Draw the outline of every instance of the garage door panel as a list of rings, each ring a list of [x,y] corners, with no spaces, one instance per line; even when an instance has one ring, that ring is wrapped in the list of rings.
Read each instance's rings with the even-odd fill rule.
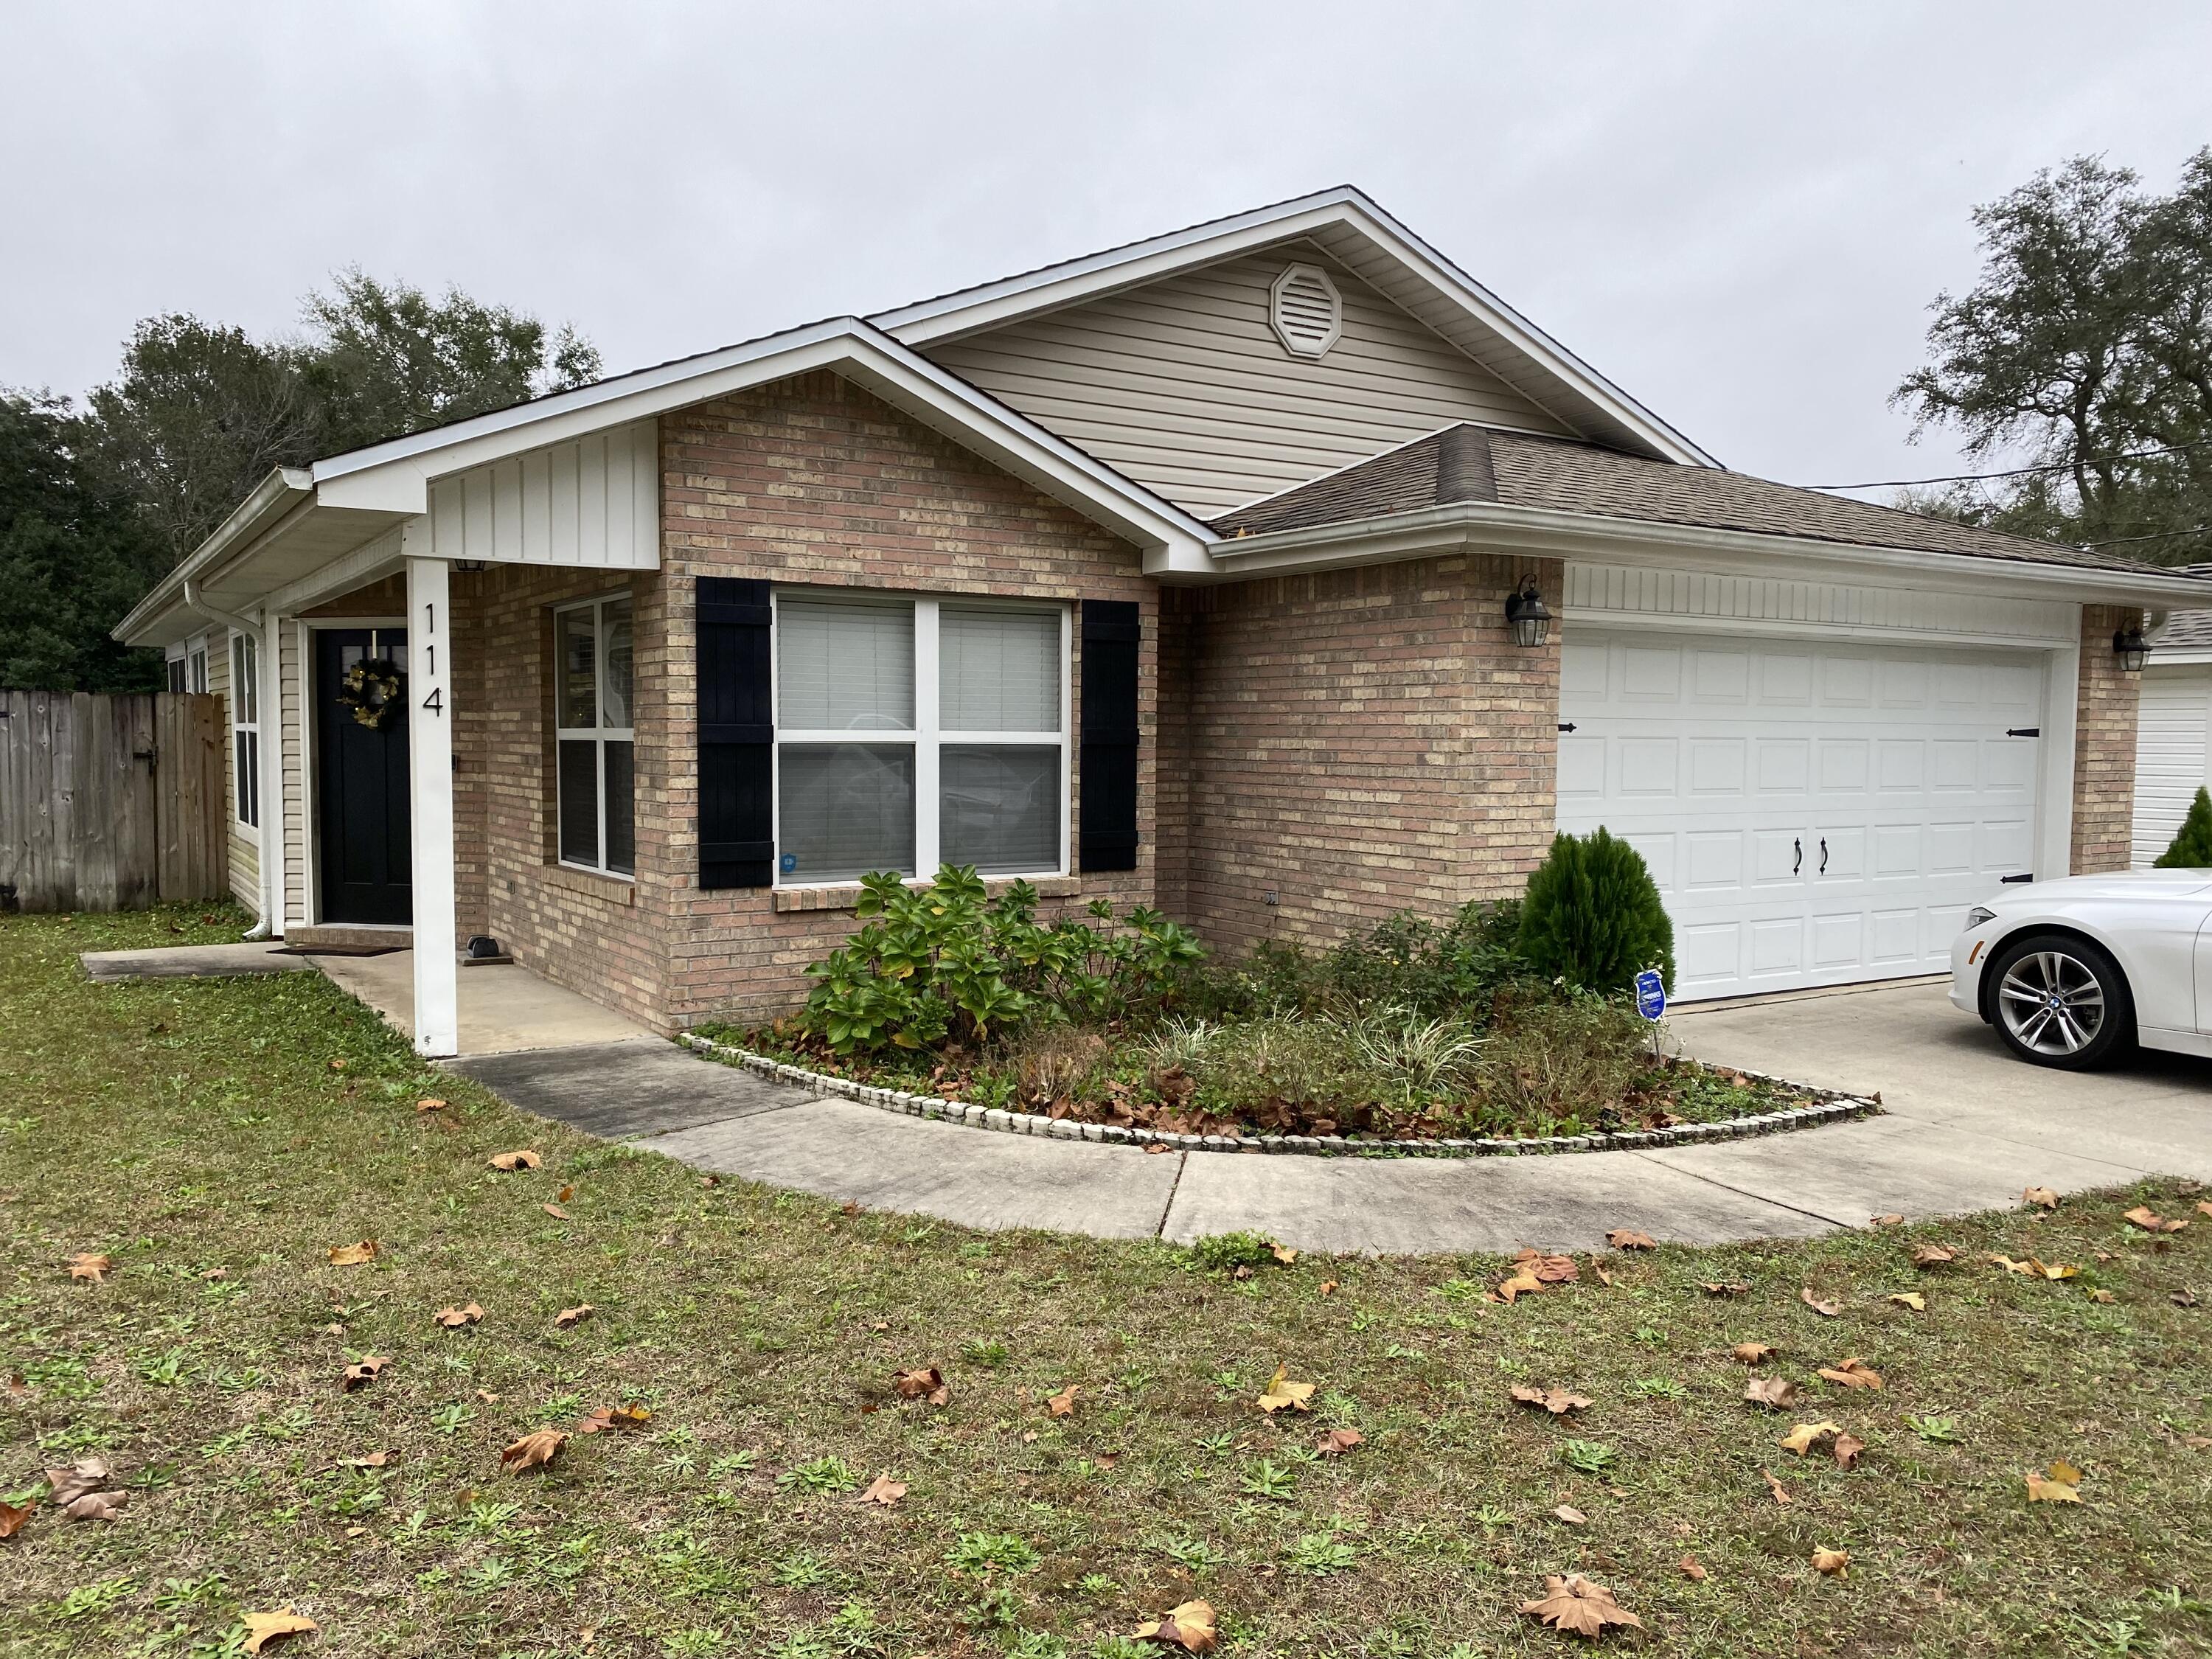
[[[1682,636],[1571,631],[1564,644],[1561,720],[1578,728],[1559,738],[1559,824],[1578,833],[1606,824],[1644,855],[1675,922],[1680,997],[1707,997],[1941,969],[1966,908],[2007,876],[2034,867],[2039,742],[2004,737],[2007,729],[2039,726],[2045,671],[2041,659],[2022,653]]]

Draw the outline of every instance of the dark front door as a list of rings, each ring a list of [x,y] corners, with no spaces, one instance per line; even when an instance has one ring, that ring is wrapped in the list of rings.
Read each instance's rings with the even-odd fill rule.
[[[313,693],[320,915],[323,922],[407,924],[411,921],[410,843],[404,631],[398,629],[315,630]]]

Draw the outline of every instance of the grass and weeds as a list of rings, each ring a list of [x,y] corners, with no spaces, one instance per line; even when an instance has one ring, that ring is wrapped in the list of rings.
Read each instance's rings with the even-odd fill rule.
[[[290,1607],[320,1630],[271,1642],[270,1654],[1145,1659],[1133,1632],[1183,1601],[1211,1602],[1231,1659],[1461,1659],[1579,1649],[1516,1610],[1553,1574],[1587,1573],[1644,1623],[1601,1643],[1684,1656],[2174,1655],[2212,1650],[2212,1214],[2171,1181],[1954,1223],[1716,1249],[1665,1249],[1525,1264],[1541,1289],[1489,1301],[1510,1266],[1495,1258],[1284,1260],[1253,1240],[1186,1249],[962,1230],[739,1185],[520,1115],[463,1079],[425,1070],[377,1019],[313,975],[93,987],[75,971],[76,951],[218,936],[191,915],[0,921],[1,1500],[33,1511],[0,1548],[0,1654],[212,1656],[241,1650],[246,1615]],[[65,1519],[40,1471],[101,1458],[128,1498],[114,1521]],[[501,1452],[545,1428],[570,1433],[547,1465],[509,1473]],[[2029,1502],[2026,1475],[2075,1465],[2080,1502]],[[1744,1401],[1747,1376],[1789,1379],[1802,1396],[1778,1412]],[[901,1390],[901,1370],[938,1369],[948,1402]],[[1280,1367],[1310,1409],[1257,1407]],[[1821,1377],[1851,1357],[1881,1376],[1880,1390]],[[1836,1425],[1800,1456],[1778,1443],[1798,1424]],[[1586,1398],[1559,1412],[1513,1399],[1516,1386]],[[2122,1218],[2139,1203],[2188,1228],[2154,1234]],[[543,1167],[502,1174],[486,1160],[527,1146]],[[103,1279],[71,1279],[80,1253],[112,1258]],[[334,1267],[331,1250],[366,1240],[373,1260]],[[1912,1247],[1936,1243],[1958,1259],[1918,1268]],[[1749,1341],[1779,1350],[1753,1368],[1731,1352]],[[389,1360],[350,1393],[342,1373]]]

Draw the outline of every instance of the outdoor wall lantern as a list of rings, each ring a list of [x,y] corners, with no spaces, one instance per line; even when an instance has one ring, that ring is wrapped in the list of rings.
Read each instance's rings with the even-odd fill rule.
[[[453,561],[453,568],[458,574],[480,574],[488,568],[486,561],[464,558]]]
[[[1519,589],[1507,597],[1504,615],[1515,644],[1529,648],[1542,647],[1547,638],[1552,615],[1541,597],[1534,574],[1526,576]]]
[[[2113,640],[2113,649],[2123,672],[2130,673],[2140,672],[2143,668],[2149,651],[2145,638],[2139,626],[2116,631]]]

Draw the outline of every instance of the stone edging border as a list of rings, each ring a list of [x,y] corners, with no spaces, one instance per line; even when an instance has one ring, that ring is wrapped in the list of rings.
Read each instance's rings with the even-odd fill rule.
[[[1527,1139],[1364,1139],[1340,1137],[1203,1135],[1098,1124],[950,1101],[866,1085],[785,1064],[729,1044],[685,1032],[676,1040],[686,1048],[783,1082],[801,1085],[884,1110],[999,1132],[1106,1144],[1157,1145],[1177,1151],[1350,1156],[1376,1153],[1445,1158],[1549,1155],[1677,1146],[1784,1133],[1875,1115],[1882,1109],[1873,1101],[1838,1095],[1813,1105],[1726,1121],[1607,1134]],[[1746,1071],[1741,1074],[1799,1089],[1808,1086]]]

